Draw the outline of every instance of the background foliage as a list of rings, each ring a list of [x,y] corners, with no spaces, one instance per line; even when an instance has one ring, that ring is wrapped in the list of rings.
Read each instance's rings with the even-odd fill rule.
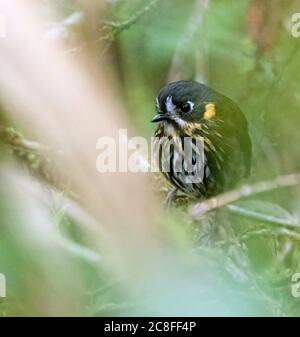
[[[122,267],[123,261],[108,259],[104,240],[99,238],[101,249],[97,250],[85,235],[81,227],[83,218],[69,214],[67,204],[73,201],[70,184],[59,180],[56,175],[56,165],[43,149],[33,149],[25,140],[34,138],[27,126],[19,126],[4,105],[0,113],[1,134],[0,223],[0,272],[7,276],[8,298],[0,300],[0,315],[250,315],[299,316],[300,300],[291,295],[292,275],[300,270],[299,248],[300,238],[300,218],[299,186],[286,187],[255,195],[209,213],[197,221],[191,221],[186,202],[177,201],[176,205],[159,219],[163,249],[162,257],[153,248],[152,257],[141,261],[136,256],[126,267]],[[300,141],[299,127],[300,119],[300,73],[298,62],[300,55],[299,40],[290,33],[291,15],[300,10],[298,1],[216,0],[162,0],[158,1],[136,0],[105,1],[104,9],[94,12],[95,21],[80,0],[43,1],[42,10],[46,24],[45,38],[64,43],[65,51],[79,59],[87,49],[93,49],[95,63],[109,62],[111,77],[106,80],[122,98],[130,127],[137,133],[150,138],[155,130],[150,121],[155,109],[155,98],[158,91],[168,81],[179,79],[198,79],[235,100],[248,118],[253,145],[253,166],[249,184],[299,171],[300,162],[298,145]],[[154,177],[149,176],[150,186],[161,204],[165,193]],[[35,186],[38,180],[42,187],[42,196],[28,193],[28,186]],[[154,207],[151,211],[154,220],[157,211]],[[22,131],[24,136],[13,130],[10,126]],[[40,202],[46,196],[46,206]],[[106,114],[99,106],[99,113]],[[0,94],[4,101],[5,92]],[[138,233],[134,240],[139,241]]]

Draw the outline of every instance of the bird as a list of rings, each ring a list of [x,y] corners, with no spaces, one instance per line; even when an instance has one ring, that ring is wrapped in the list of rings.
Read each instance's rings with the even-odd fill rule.
[[[168,84],[160,90],[156,100],[156,115],[152,118],[152,123],[159,123],[154,135],[154,147],[159,169],[173,187],[167,199],[172,200],[179,190],[189,197],[202,199],[212,197],[231,189],[243,179],[249,176],[251,168],[252,146],[248,125],[245,115],[234,101],[204,84],[194,81],[181,80]],[[169,148],[165,147],[169,142]]]

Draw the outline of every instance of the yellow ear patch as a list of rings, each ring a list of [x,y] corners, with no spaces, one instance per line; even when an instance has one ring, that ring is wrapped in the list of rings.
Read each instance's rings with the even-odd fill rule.
[[[205,111],[203,117],[204,119],[209,120],[213,118],[216,114],[215,104],[211,103],[209,103],[205,105]]]

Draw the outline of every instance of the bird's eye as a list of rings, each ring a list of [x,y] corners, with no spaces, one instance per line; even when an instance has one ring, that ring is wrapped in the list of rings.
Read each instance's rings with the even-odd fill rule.
[[[191,111],[192,109],[192,104],[189,102],[187,102],[181,106],[181,110],[183,113],[187,113]]]

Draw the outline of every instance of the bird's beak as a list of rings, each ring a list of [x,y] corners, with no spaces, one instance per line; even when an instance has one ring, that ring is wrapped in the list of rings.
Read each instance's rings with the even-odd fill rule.
[[[160,121],[170,120],[171,118],[171,116],[167,114],[159,114],[155,115],[151,121],[153,123],[162,122]]]

